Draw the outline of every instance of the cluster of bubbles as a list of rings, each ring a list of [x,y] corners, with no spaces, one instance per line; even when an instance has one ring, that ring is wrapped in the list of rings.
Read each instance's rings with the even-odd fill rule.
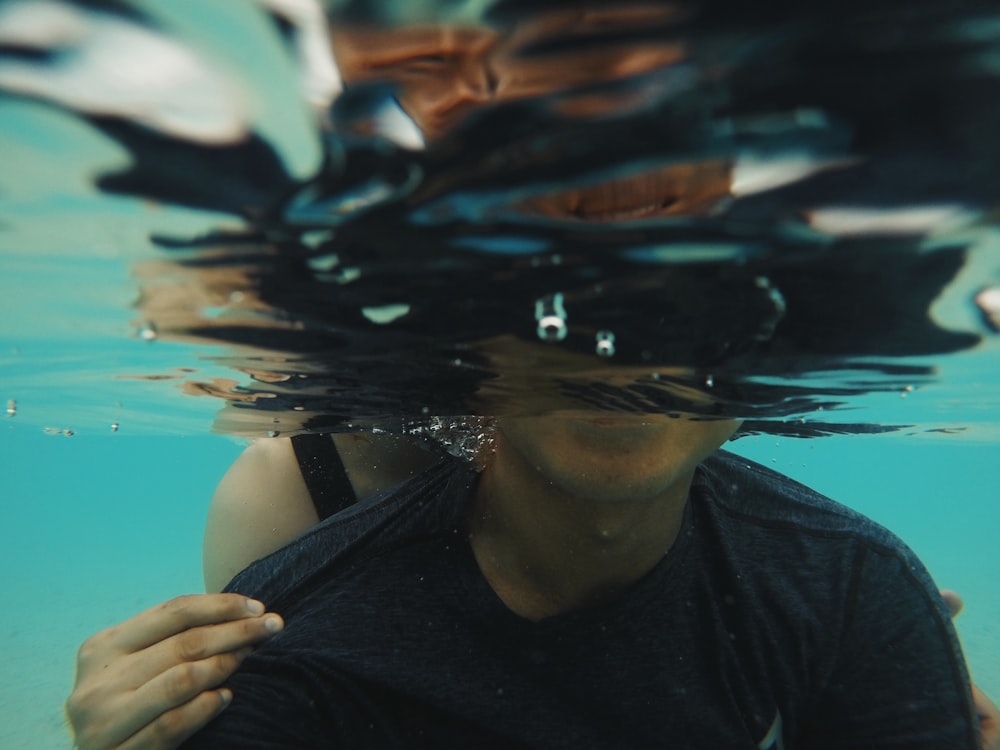
[[[406,433],[412,436],[431,440],[448,454],[476,464],[482,464],[493,451],[495,444],[494,420],[488,417],[468,416],[440,417],[435,416],[428,419],[410,423],[406,428]]]

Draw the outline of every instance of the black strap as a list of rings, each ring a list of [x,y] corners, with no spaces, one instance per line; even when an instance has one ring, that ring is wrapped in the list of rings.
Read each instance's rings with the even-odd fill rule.
[[[304,434],[292,437],[292,444],[303,478],[312,498],[313,503],[320,520],[327,518],[355,503],[357,499],[344,466],[331,435],[327,434]]]

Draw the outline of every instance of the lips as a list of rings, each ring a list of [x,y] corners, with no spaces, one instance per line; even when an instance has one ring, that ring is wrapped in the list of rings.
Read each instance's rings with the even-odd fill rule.
[[[671,215],[704,215],[730,195],[731,175],[728,163],[716,161],[689,165],[676,165],[586,187],[536,197],[522,203],[521,207],[528,212],[554,218],[598,223],[607,222],[626,222]]]

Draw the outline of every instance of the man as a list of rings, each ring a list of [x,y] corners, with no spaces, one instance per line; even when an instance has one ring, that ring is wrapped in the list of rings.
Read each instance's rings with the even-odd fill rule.
[[[948,613],[913,556],[885,531],[777,476],[727,455],[706,460],[737,426],[736,422],[563,413],[498,422],[494,455],[481,475],[447,463],[386,496],[338,516],[238,576],[233,588],[267,599],[284,613],[288,626],[247,658],[232,679],[233,705],[191,741],[192,747],[549,746],[562,742],[595,747],[648,746],[667,739],[695,747],[976,747],[975,725],[960,653],[948,641]]]

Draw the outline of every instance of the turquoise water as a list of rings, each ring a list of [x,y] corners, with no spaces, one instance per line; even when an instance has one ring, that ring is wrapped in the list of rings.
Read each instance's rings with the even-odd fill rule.
[[[168,597],[201,590],[200,538],[211,489],[242,447],[240,439],[211,434],[213,428],[260,435],[272,426],[271,412],[227,409],[228,423],[217,418],[224,400],[256,390],[301,397],[316,413],[339,412],[336,400],[259,376],[318,370],[355,352],[335,349],[331,360],[284,359],[289,340],[274,333],[287,317],[314,336],[342,324],[336,304],[305,315],[295,306],[307,291],[328,303],[340,287],[355,295],[353,307],[399,302],[383,296],[384,284],[345,286],[328,254],[308,255],[306,282],[252,309],[241,305],[243,288],[183,273],[178,258],[194,262],[210,256],[165,250],[149,240],[153,234],[184,238],[213,230],[245,231],[246,223],[209,201],[185,209],[143,194],[109,195],[95,181],[130,164],[128,148],[69,108],[13,96],[0,99],[0,209],[0,409],[0,488],[0,550],[7,618],[0,630],[0,661],[7,677],[0,688],[0,748],[42,750],[69,746],[61,706],[71,686],[74,654],[82,639]],[[1000,560],[996,541],[1000,527],[1000,341],[971,299],[983,287],[1000,288],[997,232],[988,218],[953,227],[955,212],[945,211],[926,245],[874,244],[867,250],[886,253],[880,286],[865,289],[896,303],[919,290],[919,278],[894,271],[892,264],[951,241],[968,251],[964,268],[933,303],[934,322],[943,329],[981,338],[977,346],[954,354],[908,358],[890,329],[881,341],[892,353],[864,350],[866,361],[821,360],[832,369],[795,371],[792,384],[822,395],[845,388],[844,409],[816,413],[812,400],[789,411],[798,418],[775,428],[824,423],[914,425],[894,434],[805,438],[746,437],[730,447],[828,494],[889,526],[915,549],[941,586],[957,590],[967,602],[958,626],[976,681],[996,699],[1000,694]],[[245,90],[255,131],[274,145],[291,178],[311,177],[320,155],[316,128],[291,81],[298,72],[273,30],[247,6],[187,0],[170,4],[147,1],[134,4],[171,34],[190,42]],[[538,251],[537,267],[562,263],[559,254],[542,252],[567,227],[531,218],[452,238],[416,209],[389,230],[422,216],[421,232],[382,237],[391,261],[406,256],[419,236],[428,277],[469,255],[438,256],[436,243],[475,250],[482,269],[510,271],[530,265],[501,255]],[[753,258],[760,242],[670,242],[670,225],[662,245],[632,248],[657,261],[642,271],[659,274],[691,249],[737,265]],[[531,193],[529,181],[497,193],[468,191],[459,179],[457,190],[437,203],[437,210],[481,217]],[[508,310],[492,297],[502,323],[537,345],[535,281],[527,272],[499,292],[521,295]],[[863,339],[882,319],[867,316],[837,328],[861,300],[848,295],[817,316],[819,331]],[[189,319],[152,329],[148,290],[164,279],[198,293],[153,310],[169,323],[171,313],[189,313],[205,329],[191,333]],[[263,338],[260,348],[239,358],[212,338],[227,320],[249,321]],[[337,197],[317,189],[284,217],[293,230],[304,216],[333,224]],[[460,305],[427,324],[426,339],[479,318]],[[990,172],[994,131],[985,126],[962,142]],[[751,122],[753,159],[790,156],[767,140],[764,120]],[[802,225],[776,239],[808,251],[812,228]],[[983,195],[971,187],[943,197],[978,208]],[[181,395],[183,385],[227,383],[211,396]],[[801,132],[800,159],[831,157]],[[430,156],[391,152],[408,166],[439,167]],[[368,326],[354,343],[370,344],[391,329]],[[439,294],[429,283],[415,290],[414,307]],[[782,298],[766,279],[754,287],[772,302]],[[618,362],[628,356],[626,329],[618,328]],[[390,395],[406,403],[408,391],[390,377]],[[274,280],[287,283],[304,277],[296,272],[271,271]],[[721,390],[725,374],[698,374]],[[943,167],[942,183],[966,185]],[[438,283],[447,289],[464,289],[442,274]],[[279,418],[291,421],[300,413],[287,405]],[[570,312],[584,318],[590,311],[569,301]],[[464,406],[459,388],[447,407]],[[922,219],[942,216],[935,203]],[[609,160],[612,143],[595,150]],[[786,320],[806,329],[815,320]],[[447,379],[435,389],[450,397]],[[269,254],[253,259],[266,269]],[[593,355],[593,331],[584,342]],[[599,293],[585,298],[600,308]],[[422,269],[407,268],[406,282]]]
[[[170,596],[201,591],[200,540],[209,495],[219,477],[240,450],[239,442],[223,437],[137,437],[124,434],[102,437],[46,435],[39,429],[18,427],[16,418],[0,425],[0,463],[4,485],[0,514],[0,563],[4,569],[3,600],[8,613],[0,630],[0,655],[7,677],[0,687],[0,746],[7,750],[54,750],[69,746],[60,708],[71,687],[74,652],[84,638]],[[923,558],[940,586],[959,590],[967,603],[957,625],[976,681],[992,696],[1000,695],[1000,557],[995,548],[1000,519],[1000,462],[996,461],[997,445],[942,438],[908,438],[889,435],[804,439],[744,438],[729,447],[777,469],[859,509],[896,531]]]

